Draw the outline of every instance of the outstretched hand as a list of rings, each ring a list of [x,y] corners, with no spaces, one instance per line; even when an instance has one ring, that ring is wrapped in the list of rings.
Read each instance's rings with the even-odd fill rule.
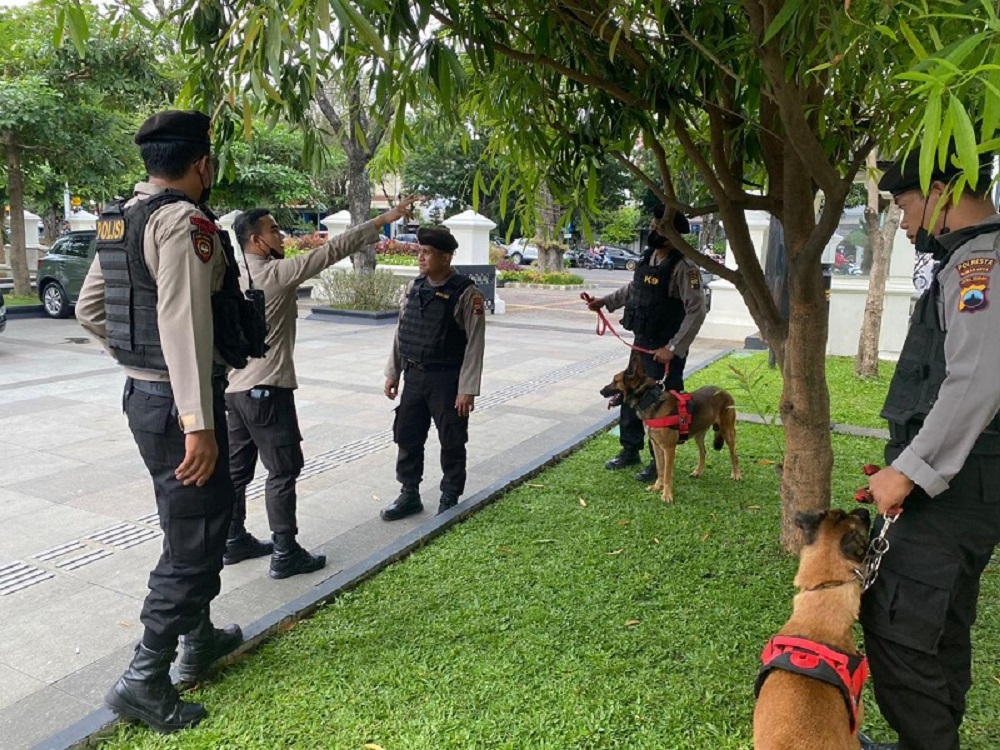
[[[414,203],[420,199],[420,196],[415,195],[411,195],[404,198],[397,204],[388,211],[380,215],[376,221],[382,224],[390,224],[402,219],[412,220]]]

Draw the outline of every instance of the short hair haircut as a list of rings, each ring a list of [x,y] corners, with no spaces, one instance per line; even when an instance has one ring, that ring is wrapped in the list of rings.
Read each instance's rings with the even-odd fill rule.
[[[260,220],[264,217],[272,214],[267,208],[254,208],[243,213],[238,216],[233,225],[233,229],[236,235],[240,247],[245,249],[249,245],[252,234],[260,234]]]
[[[211,154],[211,146],[202,142],[174,140],[176,141],[149,141],[140,145],[140,154],[145,166],[148,176],[174,180],[182,178],[194,162],[203,157]]]

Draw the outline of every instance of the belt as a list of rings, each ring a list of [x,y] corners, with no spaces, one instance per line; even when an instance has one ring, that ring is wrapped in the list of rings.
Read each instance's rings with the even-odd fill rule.
[[[456,371],[461,369],[461,365],[457,365],[442,363],[423,363],[410,360],[406,360],[404,364],[404,371],[412,369],[425,372],[446,371]]]
[[[164,381],[147,381],[129,377],[128,384],[133,391],[143,393],[149,395],[172,397],[173,393],[171,383]],[[224,387],[226,383],[226,365],[213,364],[212,375],[213,386],[216,388]]]

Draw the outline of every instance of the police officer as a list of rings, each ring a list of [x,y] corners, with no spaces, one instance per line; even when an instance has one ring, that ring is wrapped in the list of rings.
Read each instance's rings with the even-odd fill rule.
[[[456,272],[450,264],[458,242],[446,228],[421,228],[417,233],[419,275],[406,289],[392,352],[385,370],[384,394],[393,401],[398,394],[400,377],[404,372],[406,381],[396,412],[393,430],[398,452],[396,472],[403,489],[394,502],[380,511],[383,520],[392,521],[423,511],[419,490],[424,468],[424,446],[432,418],[437,428],[441,446],[441,465],[443,473],[438,514],[455,505],[464,490],[466,479],[466,448],[469,417],[474,408],[475,396],[479,394],[485,338],[484,298],[469,278]]]
[[[878,187],[891,193],[902,212],[901,225],[919,252],[931,252],[939,264],[929,290],[918,300],[882,413],[891,434],[885,453],[887,467],[870,479],[870,488],[880,512],[903,511],[888,532],[890,547],[882,560],[879,577],[862,599],[861,617],[876,699],[883,715],[899,735],[899,745],[882,745],[862,736],[864,749],[957,750],[967,691],[971,685],[971,627],[976,615],[980,577],[1000,538],[1000,376],[1000,306],[990,299],[1000,278],[1000,217],[989,199],[990,167],[980,173],[975,191],[954,194],[957,167],[934,168],[928,193],[920,189],[918,152],[887,169]]]
[[[208,116],[196,111],[164,111],[146,120],[135,135],[149,178],[135,186],[133,199],[111,207],[97,222],[98,251],[80,293],[76,311],[78,320],[126,370],[123,407],[138,449],[152,477],[163,540],[162,553],[148,580],[149,591],[140,614],[145,629],[131,664],[106,697],[107,704],[122,717],[144,723],[163,733],[197,724],[206,715],[201,705],[182,702],[168,675],[180,638],[184,641],[178,668],[182,680],[198,681],[213,661],[243,642],[240,627],[213,628],[208,607],[220,590],[223,551],[235,497],[228,469],[224,403],[226,366],[245,366],[250,330],[242,328],[241,297],[233,252],[206,205],[214,179]]]
[[[296,482],[304,463],[294,396],[297,383],[293,358],[296,332],[297,287],[331,265],[377,241],[382,227],[409,215],[414,198],[407,198],[394,208],[372,220],[328,241],[326,245],[294,258],[285,259],[280,228],[268,210],[259,208],[241,214],[233,226],[247,263],[240,284],[263,290],[265,298],[269,348],[267,358],[251,362],[245,369],[232,373],[226,395],[230,450],[230,469],[237,497],[223,560],[227,565],[272,553],[269,575],[277,579],[317,570],[325,566],[326,555],[309,553],[296,542]],[[246,506],[246,486],[252,481],[259,455],[268,473],[265,489],[265,502],[273,544],[259,541],[245,530]]]
[[[594,300],[588,305],[594,312],[604,307],[610,312],[625,306],[622,326],[635,333],[635,345],[654,353],[640,353],[646,374],[658,380],[666,374],[665,385],[669,390],[684,390],[683,373],[689,348],[703,324],[706,314],[706,302],[698,267],[673,246],[668,239],[655,231],[656,221],[663,220],[664,208],[661,204],[654,211],[653,230],[648,237],[646,250],[635,271],[633,281],[609,295]],[[621,407],[620,430],[621,451],[605,463],[608,470],[622,469],[640,463],[640,453],[645,440],[644,424],[634,410],[623,403]],[[687,218],[677,210],[672,219],[674,229],[681,234],[689,233],[690,227]],[[651,463],[635,477],[638,481],[649,482],[656,480],[655,456]]]

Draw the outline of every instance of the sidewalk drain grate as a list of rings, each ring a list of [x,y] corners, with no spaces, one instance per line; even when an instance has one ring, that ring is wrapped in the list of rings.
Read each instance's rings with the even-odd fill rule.
[[[127,549],[149,540],[157,536],[159,532],[144,526],[139,526],[129,523],[122,523],[88,536],[88,539],[122,549]]]
[[[66,543],[49,549],[34,555],[34,558],[43,562],[50,561],[65,554],[84,548],[83,543],[77,540]]]
[[[18,561],[0,567],[0,596],[5,596],[19,591],[54,577],[52,572]]]
[[[101,559],[107,558],[113,554],[113,550],[99,549],[77,557],[62,561],[56,564],[58,568],[69,571],[78,569],[86,565]]]

